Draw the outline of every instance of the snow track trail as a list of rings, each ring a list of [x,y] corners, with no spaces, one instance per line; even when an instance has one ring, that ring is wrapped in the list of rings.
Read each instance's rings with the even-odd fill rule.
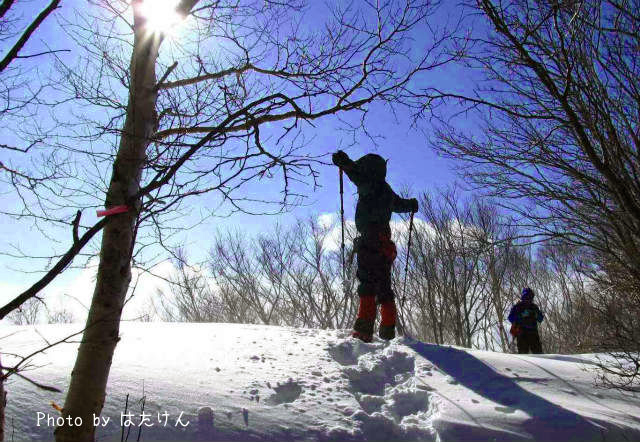
[[[593,387],[595,355],[558,355],[520,356],[435,345],[402,338],[387,342],[376,340],[369,345],[352,338],[346,330],[317,330],[233,324],[122,323],[120,340],[114,357],[98,441],[121,441],[121,419],[130,419],[129,440],[152,441],[404,441],[454,442],[475,441],[640,441],[640,394],[627,394]],[[55,347],[33,360],[28,376],[34,380],[61,389],[63,393],[45,392],[15,377],[8,381],[7,441],[53,440],[53,421],[59,414],[50,403],[61,405],[76,354],[77,343]],[[10,353],[25,354],[43,345],[42,335],[49,340],[57,340],[82,328],[77,324],[16,327],[1,326],[3,362],[10,363]],[[123,416],[126,394],[130,416]]]
[[[416,378],[416,363],[414,355],[395,344],[379,343],[365,344],[357,340],[351,339],[329,348],[329,352],[343,366],[342,371],[349,383],[348,389],[361,407],[350,416],[361,424],[356,434],[366,440],[412,440],[429,441],[436,440],[431,425],[431,417],[435,408],[431,401],[431,396]]]

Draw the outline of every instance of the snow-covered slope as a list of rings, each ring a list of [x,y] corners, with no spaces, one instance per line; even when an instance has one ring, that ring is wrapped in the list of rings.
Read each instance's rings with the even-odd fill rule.
[[[517,441],[524,440],[555,441],[640,441],[640,396],[594,388],[593,356],[520,356],[439,346],[403,339],[365,344],[348,337],[348,332],[228,324],[123,323],[112,368],[103,417],[110,417],[109,423],[99,430],[99,440],[121,440],[120,420],[125,408],[125,396],[129,394],[128,411],[135,426],[129,428],[128,441],[137,440],[141,411],[141,397],[146,397],[141,440],[211,440],[232,441],[331,440]],[[13,376],[8,385],[7,440],[51,440],[53,428],[46,423],[59,415],[50,402],[62,405],[64,394],[44,392]],[[25,353],[44,344],[41,335],[52,341],[77,331],[80,325],[50,325],[34,327],[2,327],[0,345],[4,363],[10,353]],[[77,344],[64,344],[36,358],[34,370],[24,373],[35,380],[65,390],[75,357]],[[214,423],[203,424],[210,409]]]

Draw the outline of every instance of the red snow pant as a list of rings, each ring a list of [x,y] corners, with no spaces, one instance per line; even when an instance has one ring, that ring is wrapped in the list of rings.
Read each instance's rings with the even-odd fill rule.
[[[393,291],[391,287],[391,271],[393,262],[397,255],[395,244],[390,240],[390,230],[387,225],[386,229],[371,229],[361,236],[357,242],[357,270],[356,275],[359,281],[358,292],[360,303],[354,330],[361,339],[371,341],[376,316],[377,304],[381,306],[381,313],[380,336],[384,339],[392,339],[395,335],[396,310]]]

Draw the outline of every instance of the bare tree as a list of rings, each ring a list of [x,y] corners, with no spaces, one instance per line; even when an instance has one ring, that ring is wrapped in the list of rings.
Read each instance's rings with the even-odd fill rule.
[[[182,0],[177,11],[190,19],[192,36],[182,42],[176,40],[161,54],[166,35],[153,31],[142,0],[132,1],[133,20],[129,20],[128,2],[98,2],[102,10],[93,21],[67,25],[67,30],[84,43],[88,54],[79,67],[61,66],[71,96],[82,99],[87,105],[103,107],[101,113],[84,112],[77,126],[64,125],[69,141],[61,141],[59,148],[87,158],[97,172],[80,175],[74,183],[82,190],[76,195],[63,194],[64,204],[49,204],[59,208],[96,206],[103,191],[105,207],[126,210],[109,218],[104,225],[96,287],[64,407],[64,416],[82,417],[84,426],[56,428],[57,441],[93,440],[92,414],[100,414],[123,307],[131,276],[131,262],[142,257],[145,248],[156,241],[162,244],[172,235],[170,216],[178,216],[186,197],[217,192],[225,203],[238,210],[253,211],[269,198],[252,198],[239,192],[243,185],[258,179],[279,178],[283,184],[280,206],[284,208],[297,201],[300,180],[315,180],[314,159],[304,148],[303,126],[325,116],[352,111],[358,114],[358,127],[364,125],[369,103],[378,102],[391,104],[401,102],[419,77],[454,59],[443,52],[449,31],[425,26],[438,4],[415,0],[354,4],[332,10],[323,29],[310,29],[299,24],[304,5],[298,1],[259,1],[233,2]],[[408,48],[419,31],[427,50],[419,56]],[[110,169],[111,176],[102,182],[105,167]],[[60,201],[54,193],[49,198]]]
[[[292,267],[286,269],[287,275],[295,283],[294,290],[289,290],[287,298],[296,311],[300,312],[307,326],[323,328],[345,328],[350,327],[355,318],[355,304],[354,300],[355,272],[352,252],[354,232],[346,228],[345,241],[348,262],[345,262],[344,281],[342,277],[342,263],[336,249],[331,249],[331,234],[336,228],[335,224],[321,226],[313,217],[305,221],[299,221],[293,229],[290,239],[290,247],[294,259]]]
[[[426,332],[426,336],[438,343],[449,342],[468,347],[472,346],[488,307],[485,302],[484,290],[485,280],[479,277],[482,252],[481,243],[477,240],[474,208],[470,206],[462,207],[454,190],[440,193],[436,199],[431,194],[422,194],[420,211],[427,228],[416,227],[415,245],[412,249],[413,263],[409,279],[414,302],[419,315],[414,317],[409,315],[411,327]]]
[[[483,302],[486,303],[484,319],[482,326],[482,341],[485,348],[493,350],[497,347],[504,351],[508,351],[510,346],[510,337],[504,326],[506,322],[506,315],[510,308],[513,298],[513,293],[519,293],[520,289],[511,285],[509,275],[513,275],[518,267],[523,261],[521,257],[525,247],[517,241],[519,232],[490,200],[485,202],[475,199],[474,204],[474,227],[471,232],[478,244],[481,255],[481,261],[479,269],[479,277],[484,280],[483,288],[486,293]]]
[[[606,386],[635,390],[637,371],[633,364],[637,357],[634,350],[640,325],[628,303],[633,302],[634,294],[630,293],[620,296],[621,285],[619,281],[615,290],[611,290],[608,282],[604,283],[594,272],[598,262],[589,248],[584,246],[576,246],[560,240],[550,242],[539,249],[536,261],[536,270],[535,281],[540,290],[545,290],[549,294],[544,299],[544,308],[546,316],[546,324],[541,335],[546,351],[557,353],[609,352],[615,357],[613,362],[609,359],[600,362],[600,379]]]
[[[23,27],[22,32],[16,32],[19,36],[9,48],[0,62],[0,74],[4,71],[17,59],[37,57],[53,51],[47,51],[44,53],[24,55],[20,53],[25,45],[48,16],[59,7],[60,0],[53,0],[34,17]],[[16,0],[4,0],[0,6],[0,32],[2,32],[3,39],[8,38],[15,32],[15,24],[19,20],[14,16],[18,13],[15,12]]]
[[[38,298],[31,298],[20,306],[17,310],[14,311],[6,318],[15,325],[32,325],[38,323],[40,317],[41,309],[43,305],[43,301]]]
[[[212,251],[209,263],[218,289],[218,296],[222,303],[225,320],[235,322],[240,319],[247,322],[304,327],[335,328],[350,327],[355,315],[353,261],[348,262],[345,285],[342,280],[340,254],[332,247],[330,235],[336,226],[321,226],[314,218],[299,220],[290,228],[277,227],[272,231],[260,235],[252,241],[244,240],[242,235],[229,233],[219,236]]]
[[[34,16],[29,13],[30,6],[25,7],[19,2],[12,0],[4,0],[0,5],[0,40],[10,43],[0,61],[0,100],[2,104],[0,111],[0,126],[13,132],[11,137],[5,137],[0,145],[4,157],[0,161],[0,182],[17,190],[23,186],[37,186],[57,174],[28,171],[11,163],[12,156],[16,155],[20,156],[29,154],[42,140],[38,138],[30,140],[24,145],[19,144],[18,128],[23,120],[33,118],[33,112],[29,109],[38,99],[45,87],[44,83],[33,85],[32,72],[24,66],[23,60],[39,57],[57,52],[49,49],[36,53],[24,53],[23,49],[46,19],[60,6],[60,0],[53,0]],[[11,309],[4,309],[0,318],[6,317],[15,324],[34,324],[37,320],[42,300],[38,298],[28,297],[13,305]],[[6,393],[4,389],[4,382],[7,376],[0,364],[0,441],[4,439],[4,423],[6,400]],[[0,215],[8,214],[3,210]],[[48,160],[53,160],[50,155]]]
[[[637,13],[640,5],[636,0],[592,0],[580,2],[513,1],[502,2],[479,0],[466,5],[475,20],[479,11],[488,21],[490,28],[479,27],[471,38],[473,49],[467,52],[466,62],[479,80],[473,93],[453,93],[434,89],[424,90],[423,98],[431,104],[441,98],[460,100],[466,115],[480,122],[483,135],[471,135],[444,122],[440,128],[438,150],[466,164],[466,177],[479,188],[486,189],[511,211],[520,215],[519,224],[543,238],[560,238],[572,244],[587,247],[598,270],[592,275],[600,281],[600,291],[603,295],[600,311],[609,315],[621,302],[630,307],[619,311],[623,317],[632,309],[632,317],[638,317],[636,294],[640,285],[640,189],[638,148],[640,144],[637,121],[640,110],[640,100],[638,52],[640,17]],[[637,323],[621,318],[613,322],[610,345],[618,349],[639,348]],[[638,375],[635,368],[629,375]]]
[[[54,310],[47,312],[47,319],[48,323],[53,324],[62,324],[73,323],[75,320],[73,313],[69,310],[64,308]]]
[[[596,262],[605,268],[604,275],[596,274],[592,271],[587,274],[596,282],[589,292],[586,304],[588,308],[585,312],[593,315],[599,336],[599,350],[608,352],[614,357],[614,363],[605,360],[599,365],[601,369],[601,381],[606,386],[633,391],[638,391],[640,379],[640,356],[638,352],[640,345],[640,318],[638,308],[640,301],[640,289],[635,280],[629,277],[626,268],[621,268],[618,262],[600,259]]]
[[[39,11],[14,0],[4,0],[0,5],[0,41],[7,43],[4,52],[0,57],[0,128],[6,130],[6,135],[0,145],[0,150],[3,154],[3,158],[0,162],[0,181],[16,188],[26,185],[37,186],[51,177],[52,168],[47,171],[41,170],[29,170],[21,165],[25,161],[18,161],[18,166],[11,161],[18,158],[22,160],[33,152],[43,142],[42,138],[21,139],[21,126],[26,121],[35,120],[33,106],[37,106],[48,84],[29,62],[64,50],[47,49],[42,51],[25,53],[24,49],[28,42],[33,41],[38,29],[60,6],[61,0],[52,0]]]
[[[66,252],[55,256],[37,257],[46,260],[48,268],[44,276],[0,309],[0,320],[17,309],[35,296],[69,265],[87,243],[104,226],[102,221],[80,235],[80,212],[62,219],[45,212],[38,213],[32,209],[32,205],[43,207],[48,205],[46,195],[52,189],[50,183],[57,180],[67,180],[74,176],[74,172],[70,171],[67,158],[48,148],[46,132],[28,132],[25,127],[33,126],[38,127],[44,111],[55,105],[56,101],[48,93],[55,83],[46,78],[46,74],[36,69],[36,60],[41,63],[42,58],[69,51],[68,49],[52,49],[48,46],[39,52],[26,51],[25,47],[36,38],[39,27],[61,7],[61,0],[52,0],[39,10],[14,0],[4,0],[0,5],[0,39],[8,44],[0,62],[0,127],[3,131],[3,140],[0,146],[3,155],[0,161],[0,183],[13,191],[18,202],[18,209],[0,209],[0,215],[23,221],[30,221],[39,229],[44,221],[65,226],[72,225],[73,244]],[[1,250],[1,254],[18,258],[26,257],[20,252]],[[28,195],[41,195],[45,198],[29,199]]]
[[[226,316],[232,322],[240,322],[270,324],[277,324],[278,322],[275,317],[280,300],[277,287],[272,287],[264,278],[256,259],[251,243],[244,238],[240,232],[227,232],[224,236],[220,235],[215,240],[209,263],[215,281],[221,291],[221,295],[226,309]]]
[[[211,288],[202,269],[195,269],[189,266],[186,253],[182,247],[177,252],[174,261],[176,269],[175,273],[169,277],[170,293],[165,293],[159,289],[156,298],[157,300],[156,312],[163,321],[189,322],[220,322],[224,320],[221,302]]]
[[[531,244],[523,240],[524,233],[489,200],[461,194],[459,187],[423,194],[419,221],[415,225],[414,241],[409,258],[408,296],[405,314],[411,333],[418,338],[442,344],[452,344],[483,349],[509,351],[512,342],[505,326],[507,313],[519,297],[520,290],[526,286],[533,287],[539,294],[538,298],[547,308],[547,300],[556,294],[549,289],[550,273],[534,257]],[[399,294],[402,279],[396,277],[393,282]]]

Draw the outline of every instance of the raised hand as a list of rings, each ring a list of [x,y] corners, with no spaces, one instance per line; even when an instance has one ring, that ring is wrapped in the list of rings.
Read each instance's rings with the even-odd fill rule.
[[[332,156],[332,162],[339,167],[341,167],[345,162],[349,160],[349,158],[347,154],[341,150],[336,151]]]

